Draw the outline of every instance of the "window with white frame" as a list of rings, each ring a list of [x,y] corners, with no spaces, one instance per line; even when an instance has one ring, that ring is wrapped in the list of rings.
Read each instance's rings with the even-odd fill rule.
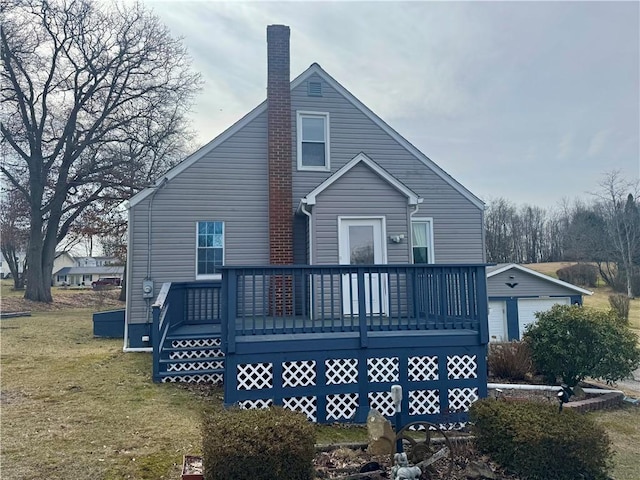
[[[224,223],[221,221],[201,221],[197,223],[197,268],[196,273],[198,278],[214,278],[222,274],[220,268],[224,263]]]
[[[417,218],[412,219],[411,226],[412,252],[414,264],[423,264],[434,263],[433,238],[433,221],[429,218]]]
[[[297,166],[299,170],[316,170],[325,171],[329,170],[329,113],[301,112],[297,112]]]

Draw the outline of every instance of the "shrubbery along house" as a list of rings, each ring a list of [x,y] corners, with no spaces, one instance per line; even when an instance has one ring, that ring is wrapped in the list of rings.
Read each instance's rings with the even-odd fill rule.
[[[403,385],[403,421],[426,420],[451,424],[465,421],[467,408],[475,399],[486,395],[487,300],[483,235],[483,203],[408,142],[315,63],[291,81],[289,61],[289,27],[274,24],[267,28],[268,99],[157,181],[156,185],[131,198],[129,206],[129,236],[125,351],[153,351],[155,381],[224,381],[225,403],[254,408],[275,404],[302,411],[316,422],[364,421],[371,406],[385,415],[393,414],[390,386]]]

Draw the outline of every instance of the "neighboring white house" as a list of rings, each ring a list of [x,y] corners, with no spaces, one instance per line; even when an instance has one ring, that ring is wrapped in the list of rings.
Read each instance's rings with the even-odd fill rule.
[[[118,264],[117,258],[113,257],[82,257],[74,258],[67,254],[67,256],[61,255],[56,257],[56,261],[61,258],[59,265],[54,263],[53,276],[53,285],[89,286],[95,281],[101,278],[108,277],[117,277],[122,279],[124,274],[124,267]],[[69,264],[69,258],[72,260]]]
[[[9,265],[3,255],[0,254],[0,278],[6,278],[10,276],[10,272]],[[19,262],[18,264],[19,272],[22,272],[23,268],[24,260],[24,254],[19,254]]]

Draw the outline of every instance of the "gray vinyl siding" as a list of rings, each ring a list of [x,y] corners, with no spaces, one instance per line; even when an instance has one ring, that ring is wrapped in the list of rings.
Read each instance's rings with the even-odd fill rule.
[[[308,80],[322,82],[323,97],[308,97],[306,81],[292,91],[293,174],[293,193],[295,205],[303,197],[358,154],[362,152],[419,195],[424,199],[416,216],[421,217],[432,217],[434,221],[434,250],[436,263],[472,263],[484,261],[482,211],[430,169],[318,76],[313,74]],[[330,162],[331,172],[297,171],[296,111],[329,112],[330,140]],[[383,204],[376,213],[380,215],[386,214]],[[315,241],[316,246],[322,245],[321,241]]]
[[[339,264],[338,216],[385,216],[387,234],[407,233],[408,215],[407,198],[364,164],[358,164],[352,169],[318,196],[313,215],[314,222],[313,229],[315,254],[313,260],[313,264]],[[387,253],[387,263],[407,263],[409,259],[409,248],[406,241],[398,244],[388,243],[385,238]]]
[[[148,204],[153,200],[151,275],[155,286],[154,299],[164,282],[196,281],[196,226],[198,221],[224,221],[224,260],[226,265],[265,265],[269,264],[268,219],[267,146],[266,112],[265,112],[171,180],[153,196],[149,196],[130,209],[130,225],[131,271],[127,310],[129,323],[146,322],[146,303],[142,298],[141,286],[147,270],[147,244]]]
[[[570,289],[519,270],[511,269],[488,278],[487,281],[488,297],[511,297],[534,296],[559,296],[580,295],[580,293]],[[511,289],[506,283],[517,283],[518,285]],[[516,278],[509,278],[513,276]]]

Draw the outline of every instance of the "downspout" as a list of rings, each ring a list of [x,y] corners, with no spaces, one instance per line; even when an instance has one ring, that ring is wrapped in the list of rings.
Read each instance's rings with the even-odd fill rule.
[[[147,252],[147,268],[145,280],[151,280],[151,271],[152,249],[152,215],[154,199],[159,190],[165,186],[168,181],[167,177],[164,177],[158,185],[154,189],[149,202],[148,213]],[[152,323],[151,312],[151,304],[152,298],[145,298],[146,306],[146,323],[148,324]]]
[[[309,259],[309,265],[313,265],[313,245],[312,214],[306,208],[307,204],[306,203],[306,199],[302,199],[300,205],[300,209],[304,215],[308,216],[308,237]]]
[[[155,197],[159,190],[167,184],[169,178],[165,177],[154,187],[149,201],[147,225],[148,230],[147,235],[147,264],[145,280],[150,280],[151,272],[152,244],[152,208]],[[128,352],[148,352],[152,351],[152,347],[143,347],[133,348],[127,346],[128,336],[128,322],[127,313],[125,310],[125,319],[124,340],[123,351]],[[145,299],[146,307],[145,316],[147,325],[152,323],[151,314],[151,298]],[[133,275],[132,269],[129,268],[127,288],[133,287],[132,282],[130,280]],[[131,259],[131,248],[128,248],[127,255],[129,263]],[[128,236],[130,242],[131,240],[131,232],[128,231]],[[127,228],[129,231],[129,224]]]
[[[410,260],[413,261],[412,241],[412,227],[411,222],[412,218],[419,210],[419,204],[422,203],[423,198],[418,198],[413,210],[410,214],[410,218],[408,236],[408,242],[407,240],[409,250],[408,253]],[[433,255],[435,257],[435,251]]]

